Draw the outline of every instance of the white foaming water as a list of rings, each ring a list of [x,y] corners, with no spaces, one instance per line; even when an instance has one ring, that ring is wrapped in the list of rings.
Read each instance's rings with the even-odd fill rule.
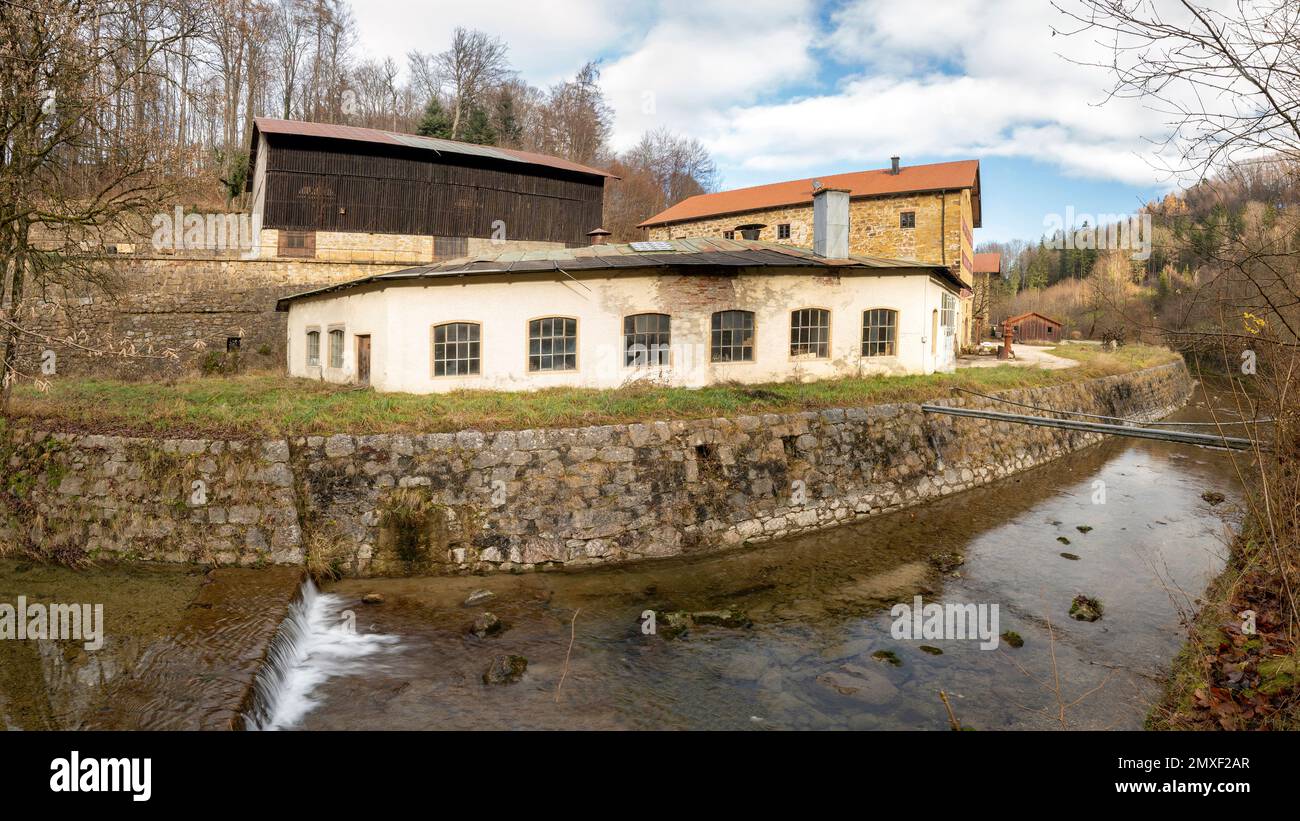
[[[346,618],[342,597],[323,593],[308,578],[271,641],[266,658],[255,679],[252,704],[244,715],[245,727],[251,730],[274,730],[292,728],[320,703],[311,694],[329,678],[363,672],[367,669],[366,659],[380,653],[397,649],[398,636],[355,632],[355,618]]]

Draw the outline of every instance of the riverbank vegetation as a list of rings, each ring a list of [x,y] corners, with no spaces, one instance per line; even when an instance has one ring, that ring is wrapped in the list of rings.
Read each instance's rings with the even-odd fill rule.
[[[1300,19],[1291,0],[1256,0],[1221,9],[1190,1],[1176,14],[1162,18],[1150,5],[1081,0],[1059,33],[1112,43],[1113,98],[1139,98],[1148,108],[1169,114],[1167,134],[1148,134],[1172,176],[1197,182],[1145,209],[1155,228],[1150,258],[1142,261],[1120,249],[1098,256],[1093,269],[1069,272],[1083,285],[1066,285],[1085,295],[1079,305],[1102,312],[1099,321],[1132,339],[1161,340],[1204,366],[1226,374],[1237,405],[1222,422],[1271,418],[1268,424],[1230,427],[1235,432],[1248,431],[1258,446],[1232,458],[1245,488],[1245,523],[1232,544],[1228,569],[1212,587],[1200,612],[1186,614],[1191,636],[1172,677],[1165,700],[1153,712],[1148,726],[1163,728],[1275,729],[1300,727],[1300,432],[1300,125],[1293,113],[1300,104]],[[1173,598],[1200,603],[1195,591],[1170,591]],[[1107,277],[1118,277],[1119,287],[1109,287]],[[1086,310],[1072,320],[1088,321]]]
[[[1053,352],[1080,361],[1080,366],[1062,370],[1007,366],[959,369],[956,373],[919,376],[849,378],[805,383],[733,384],[693,389],[636,384],[615,390],[555,389],[533,392],[464,391],[437,395],[386,394],[315,381],[265,374],[155,381],[119,381],[99,379],[57,379],[43,392],[25,384],[14,389],[8,416],[44,428],[105,433],[223,436],[253,436],[350,432],[431,432],[577,426],[784,412],[952,397],[955,387],[984,392],[1043,386],[1115,374],[1175,361],[1177,355],[1163,348],[1133,344],[1108,352],[1095,345],[1062,345]]]

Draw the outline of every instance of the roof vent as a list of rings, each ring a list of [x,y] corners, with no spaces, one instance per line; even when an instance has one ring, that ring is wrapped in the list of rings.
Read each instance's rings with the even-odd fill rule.
[[[900,172],[900,157],[896,155],[891,157],[891,169],[890,171],[891,175],[898,175]]]
[[[590,239],[590,245],[602,245],[606,244],[608,238],[612,233],[601,227],[591,230],[586,234]]]
[[[850,192],[846,189],[821,188],[815,192],[813,198],[813,250],[819,256],[832,259],[846,259],[849,255],[849,200]]]

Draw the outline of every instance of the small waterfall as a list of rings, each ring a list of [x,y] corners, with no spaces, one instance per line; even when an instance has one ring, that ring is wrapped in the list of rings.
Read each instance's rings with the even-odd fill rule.
[[[342,607],[344,600],[339,596],[321,593],[311,579],[306,579],[271,641],[264,661],[255,678],[248,707],[243,712],[245,730],[277,730],[294,726],[319,703],[311,694],[329,678],[365,671],[363,659],[394,648],[399,637],[380,634],[361,634],[356,631],[354,617]]]

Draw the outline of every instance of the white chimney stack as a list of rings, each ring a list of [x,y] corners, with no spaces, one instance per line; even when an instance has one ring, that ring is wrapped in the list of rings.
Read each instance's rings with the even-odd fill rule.
[[[813,250],[817,255],[831,259],[846,259],[849,255],[849,193],[848,189],[818,188],[813,193]]]

